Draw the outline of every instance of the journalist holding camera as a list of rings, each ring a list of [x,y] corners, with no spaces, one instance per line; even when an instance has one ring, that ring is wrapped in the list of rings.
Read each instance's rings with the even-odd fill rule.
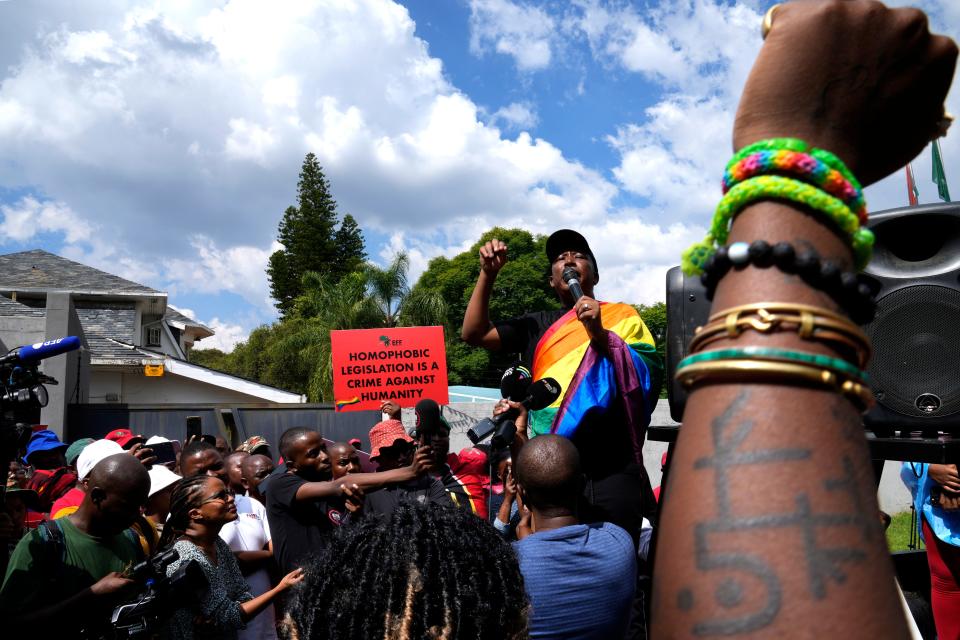
[[[67,517],[51,521],[32,531],[19,542],[10,559],[7,577],[0,592],[0,614],[12,628],[20,624],[42,623],[48,632],[63,631],[76,638],[83,629],[94,638],[101,634],[98,630],[108,625],[112,607],[134,591],[135,582],[122,573],[142,559],[139,542],[129,531],[147,497],[150,484],[148,472],[136,458],[126,453],[119,453],[103,459],[89,474],[88,489],[78,510]]]

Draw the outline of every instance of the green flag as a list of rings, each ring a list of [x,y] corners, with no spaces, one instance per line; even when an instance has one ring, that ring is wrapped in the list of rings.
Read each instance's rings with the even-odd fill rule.
[[[932,144],[932,181],[937,185],[939,197],[945,202],[950,202],[950,198],[946,175],[944,170],[940,148],[938,140],[934,140]]]

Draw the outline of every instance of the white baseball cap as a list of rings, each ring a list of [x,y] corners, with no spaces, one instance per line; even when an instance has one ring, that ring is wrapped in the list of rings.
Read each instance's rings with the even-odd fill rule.
[[[174,473],[164,466],[160,465],[153,465],[149,471],[150,481],[150,487],[148,497],[150,497],[169,486],[181,480],[181,476]]]
[[[93,442],[83,449],[77,460],[77,464],[78,480],[83,480],[99,462],[112,455],[119,453],[125,453],[124,449],[116,442],[110,440],[102,439]]]
[[[155,435],[147,439],[144,446],[148,447],[153,444],[161,443],[166,442],[170,442],[170,440],[161,436]]]

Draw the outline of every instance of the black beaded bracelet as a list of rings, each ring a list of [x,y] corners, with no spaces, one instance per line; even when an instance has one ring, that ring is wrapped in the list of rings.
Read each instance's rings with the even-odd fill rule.
[[[862,282],[855,271],[842,271],[838,264],[830,260],[824,260],[812,249],[797,250],[788,242],[779,242],[773,245],[763,240],[756,240],[750,243],[737,242],[721,247],[706,261],[701,278],[708,299],[712,300],[718,282],[733,268],[740,270],[751,264],[760,268],[776,267],[782,272],[799,276],[809,285],[827,293],[844,309],[857,324],[866,324],[874,318],[875,304],[871,288]]]

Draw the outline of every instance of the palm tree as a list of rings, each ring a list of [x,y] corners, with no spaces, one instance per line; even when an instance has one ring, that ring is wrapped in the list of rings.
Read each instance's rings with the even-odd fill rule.
[[[401,251],[385,269],[369,263],[362,270],[345,276],[332,286],[317,273],[309,272],[303,276],[303,294],[295,300],[293,316],[284,322],[294,323],[292,331],[271,346],[272,360],[288,367],[306,366],[309,374],[306,393],[311,401],[332,400],[333,373],[330,344],[330,332],[336,330],[443,324],[447,306],[438,292],[421,291],[411,294],[407,282],[409,257]]]

